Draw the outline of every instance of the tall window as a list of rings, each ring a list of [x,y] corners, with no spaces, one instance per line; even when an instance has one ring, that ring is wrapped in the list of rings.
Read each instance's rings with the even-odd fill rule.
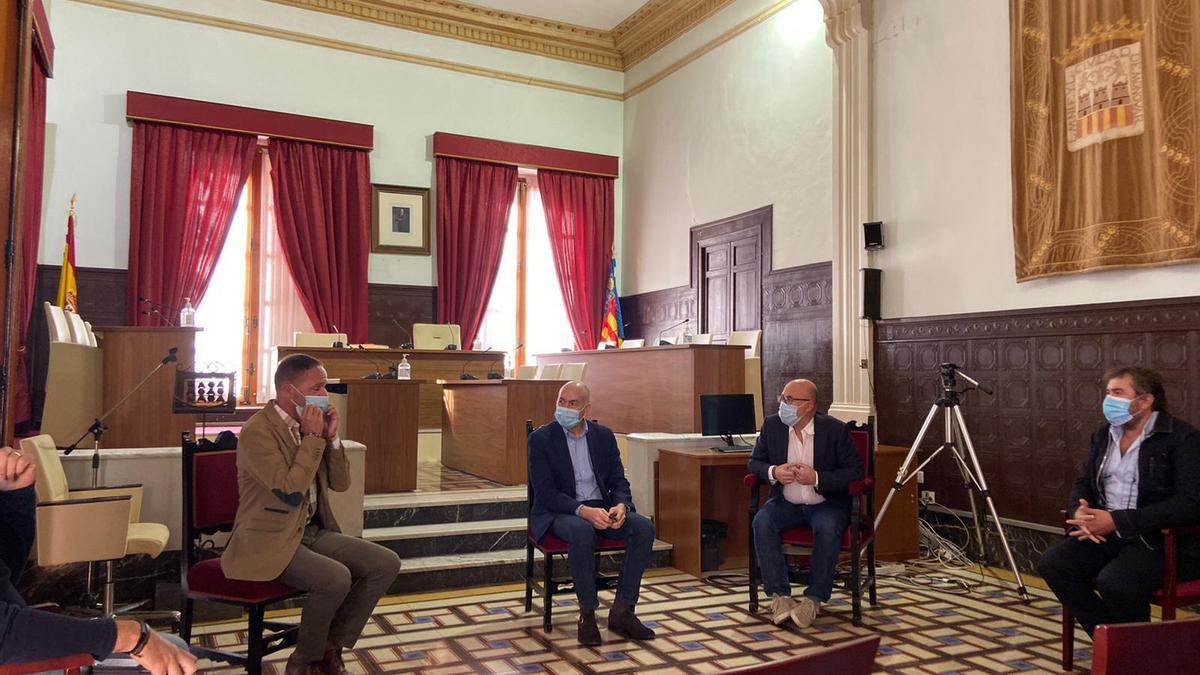
[[[514,202],[510,215],[499,272],[478,337],[481,347],[508,352],[507,366],[512,367],[534,362],[536,355],[574,348],[575,341],[567,316],[553,261],[550,240],[535,172],[522,169]]]
[[[246,304],[243,300],[246,283],[246,255],[250,221],[247,202],[248,189],[244,186],[241,193],[230,230],[204,297],[196,309],[196,326],[203,328],[195,337],[196,370],[210,372],[235,372],[235,391],[239,393],[239,402],[243,399],[244,376],[243,367],[243,347],[246,329]]]

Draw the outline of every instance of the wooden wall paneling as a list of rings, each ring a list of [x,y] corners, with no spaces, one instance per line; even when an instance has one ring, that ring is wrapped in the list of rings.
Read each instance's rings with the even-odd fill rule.
[[[799,378],[811,379],[820,391],[819,409],[828,410],[832,397],[832,263],[824,262],[775,271],[764,280],[762,301],[763,315],[763,383],[764,405],[767,414],[774,414],[778,407],[776,397],[788,380]]]
[[[436,316],[436,287],[380,284],[370,284],[368,288],[368,340],[373,343],[384,344],[395,347],[403,343],[412,342],[412,323],[434,323]]]
[[[947,361],[957,363],[967,373],[996,389],[994,397],[973,391],[964,397],[962,411],[1001,517],[1055,526],[1088,447],[1089,435],[1102,423],[1100,378],[1106,369],[1117,364],[1141,365],[1162,372],[1172,412],[1193,423],[1200,421],[1200,359],[1188,359],[1188,354],[1200,354],[1200,297],[1073,306],[877,321],[875,387],[880,443],[910,446],[939,390],[938,364]],[[925,469],[926,488],[937,491],[938,501],[956,508],[968,508],[954,461],[940,457]],[[927,435],[923,448],[933,449],[942,439],[940,423]]]

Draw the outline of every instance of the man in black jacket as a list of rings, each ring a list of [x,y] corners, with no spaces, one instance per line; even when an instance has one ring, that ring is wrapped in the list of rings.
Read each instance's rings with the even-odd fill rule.
[[[19,451],[4,446],[0,451],[0,664],[26,663],[87,653],[100,660],[115,652],[130,653],[138,664],[155,675],[187,675],[196,671],[196,658],[137,621],[74,618],[26,608],[15,586],[25,566],[34,539],[36,522],[35,465]]]
[[[1038,571],[1064,605],[1069,607],[1090,636],[1098,624],[1149,621],[1151,596],[1163,583],[1162,527],[1200,523],[1200,432],[1187,423],[1170,415],[1161,376],[1150,370],[1134,367],[1117,367],[1106,373],[1103,412],[1108,421],[1092,435],[1090,451],[1070,497],[1067,523],[1073,528],[1068,537],[1044,552]],[[1200,541],[1186,537],[1180,545],[1178,567],[1181,581],[1200,577]]]
[[[568,542],[568,561],[580,609],[578,640],[584,646],[595,646],[602,643],[595,617],[598,601],[595,580],[595,540],[597,535],[626,541],[626,551],[619,575],[616,598],[608,617],[608,630],[630,639],[645,640],[654,637],[654,631],[643,625],[634,613],[643,573],[650,560],[654,538],[654,527],[648,519],[634,511],[629,483],[626,479],[613,431],[585,418],[590,409],[590,389],[581,382],[568,382],[560,390],[555,413],[556,422],[542,426],[530,435],[528,442],[529,467],[533,498],[530,513],[532,536],[539,541],[548,531]]]
[[[748,464],[749,470],[771,485],[771,497],[755,516],[752,524],[755,548],[766,592],[771,598],[772,621],[778,625],[790,618],[799,627],[809,627],[815,618],[820,604],[830,599],[842,539],[850,518],[851,500],[848,491],[850,482],[864,478],[864,468],[846,425],[837,419],[816,412],[817,388],[810,380],[798,379],[788,382],[779,398],[779,413],[766,418]],[[786,562],[782,546],[782,531],[802,525],[811,527],[813,534],[809,584],[803,596],[797,601],[791,597]]]

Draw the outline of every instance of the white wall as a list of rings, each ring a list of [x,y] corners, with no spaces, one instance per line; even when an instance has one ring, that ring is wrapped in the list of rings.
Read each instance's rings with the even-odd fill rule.
[[[434,177],[428,138],[436,130],[615,155],[622,154],[621,101],[489,78],[268,37],[66,1],[54,2],[51,24],[57,46],[55,76],[47,88],[47,180],[40,262],[57,265],[61,255],[67,205],[72,193],[78,192],[77,264],[90,267],[127,268],[131,127],[124,118],[127,89],[374,124],[375,148],[371,154],[372,182],[429,187]],[[154,0],[155,4],[193,12],[208,11],[251,24],[272,25],[292,31],[460,61],[590,87],[620,91],[621,74],[518,53],[408,32],[265,2]],[[371,255],[370,282],[432,285],[436,281],[432,257]]]
[[[773,267],[777,269],[827,260],[832,258],[832,51],[825,45],[822,9],[816,0],[800,0],[626,101],[624,113],[624,221],[620,293],[627,295],[688,284],[689,228],[773,203]],[[772,3],[743,0],[721,14],[740,12],[737,16],[715,17],[630,72],[626,87],[631,87],[686,53],[688,38],[701,39],[716,31],[723,19],[729,25]]]
[[[1134,270],[1112,270],[1016,283],[1012,229],[1008,3],[997,0],[889,0],[876,3],[875,70],[876,218],[885,221],[886,250],[874,255],[876,266],[883,268],[883,314],[888,318],[1196,295],[1200,293],[1200,265],[1190,264]]]

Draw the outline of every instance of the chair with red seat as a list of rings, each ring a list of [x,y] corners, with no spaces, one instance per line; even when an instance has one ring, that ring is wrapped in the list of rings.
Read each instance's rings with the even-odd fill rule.
[[[527,534],[525,580],[525,612],[532,611],[532,595],[536,589],[543,601],[543,630],[550,633],[552,626],[553,595],[574,591],[574,585],[569,576],[556,578],[554,574],[554,556],[566,557],[569,543],[549,531],[539,540],[535,540],[528,525],[529,512],[534,501],[531,481],[527,479]],[[608,551],[625,551],[625,541],[596,536],[596,569],[599,570],[600,553]],[[602,574],[598,572],[596,576],[597,591],[616,588],[618,574]],[[535,549],[543,554],[543,575],[540,581],[534,577]],[[527,437],[534,432],[533,420],[526,420],[526,431]]]
[[[1162,530],[1164,545],[1164,582],[1162,588],[1155,592],[1152,599],[1153,604],[1161,605],[1163,622],[1176,620],[1176,612],[1179,607],[1200,603],[1200,579],[1183,582],[1179,581],[1177,564],[1178,558],[1178,536],[1200,536],[1200,525],[1166,528]],[[1064,670],[1072,670],[1074,658],[1074,635],[1075,619],[1069,607],[1064,605],[1062,611],[1062,664]],[[1099,651],[1099,627],[1093,649]]]
[[[874,529],[874,494],[875,448],[873,421],[873,417],[865,424],[849,422],[850,434],[866,470],[864,479],[850,483],[849,491],[853,499],[850,522],[841,542],[841,551],[850,555],[850,569],[848,574],[839,574],[852,599],[852,621],[855,626],[862,626],[862,592],[867,589],[869,602],[873,606],[877,604]],[[762,580],[756,556],[753,521],[762,501],[761,489],[764,484],[756,474],[748,473],[743,480],[750,489],[749,520],[749,579],[750,612],[757,612],[759,607],[758,587]],[[814,540],[811,528],[802,526],[785,530],[782,534],[783,545],[810,548]],[[864,577],[862,569],[864,552],[867,570]],[[789,577],[794,571],[789,566]]]
[[[0,665],[0,675],[27,675],[51,672],[61,672],[65,675],[79,675],[83,668],[90,667],[95,664],[95,659],[88,653],[69,656],[33,662]]]
[[[239,500],[236,460],[236,436],[224,431],[215,444],[205,439],[193,443],[191,433],[185,432],[182,439],[183,489],[183,545],[181,555],[182,586],[185,595],[181,634],[182,639],[190,644],[195,599],[204,599],[243,607],[249,615],[246,654],[202,647],[191,647],[196,656],[244,667],[248,673],[255,675],[262,672],[262,660],[267,654],[295,645],[298,625],[265,621],[266,606],[301,595],[299,591],[276,581],[258,582],[227,579],[221,570],[219,552],[214,546],[214,536],[232,531]]]
[[[1091,672],[1095,675],[1122,675],[1148,673],[1179,673],[1192,672],[1200,658],[1200,618],[1179,621],[1133,623],[1096,626]]]

